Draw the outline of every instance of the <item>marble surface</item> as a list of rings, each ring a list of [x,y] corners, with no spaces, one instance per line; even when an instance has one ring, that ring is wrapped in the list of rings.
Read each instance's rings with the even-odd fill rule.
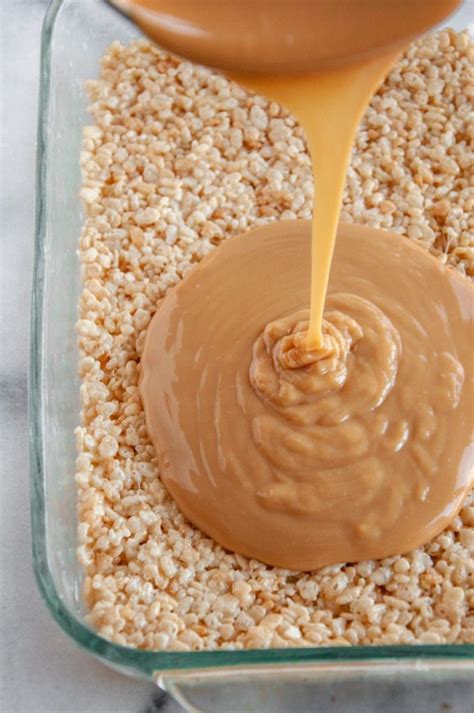
[[[0,241],[1,290],[0,307],[0,592],[1,601],[0,624],[0,711],[6,713],[180,713],[181,707],[149,683],[126,678],[112,672],[78,649],[52,620],[41,600],[34,581],[31,565],[29,509],[27,407],[27,375],[29,311],[34,224],[35,141],[40,28],[48,0],[0,0],[1,64],[0,96],[1,126]],[[364,707],[365,711],[377,710],[383,705],[388,713],[405,711],[467,713],[472,710],[474,688],[465,686],[461,689],[446,682],[441,693],[434,696],[429,687],[418,693],[416,707],[404,707],[403,698],[388,696]],[[330,705],[317,706],[318,711],[329,710],[336,713],[341,710],[334,699]],[[238,703],[230,702],[225,711],[239,713]],[[467,11],[472,19],[473,4],[469,1]]]

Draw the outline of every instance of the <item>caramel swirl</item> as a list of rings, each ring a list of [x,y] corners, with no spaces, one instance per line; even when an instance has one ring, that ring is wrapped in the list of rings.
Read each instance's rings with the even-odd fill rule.
[[[382,403],[393,386],[396,377],[398,358],[401,347],[397,331],[381,311],[366,300],[353,295],[333,295],[330,303],[338,308],[326,312],[323,324],[324,348],[314,352],[304,352],[304,339],[310,312],[306,309],[270,323],[255,342],[250,370],[250,380],[257,393],[289,420],[305,426],[339,424],[354,416],[371,411]]]
[[[187,517],[226,548],[274,565],[303,570],[334,562],[362,560],[402,553],[429,540],[453,518],[472,480],[472,376],[471,372],[472,287],[404,238],[359,226],[343,226],[339,231],[323,325],[322,349],[307,352],[309,222],[286,221],[269,225],[225,242],[164,298],[149,328],[142,361],[140,386],[149,432],[157,453],[163,481]],[[261,290],[266,268],[273,279]],[[238,291],[238,308],[232,308]]]
[[[417,492],[427,497],[432,466],[428,458],[421,457],[425,435],[423,429],[413,432],[404,418],[395,418],[384,406],[395,385],[402,346],[398,331],[380,309],[365,299],[349,294],[334,294],[329,299],[330,308],[323,322],[324,348],[313,353],[304,350],[309,311],[302,310],[269,323],[255,341],[249,375],[251,384],[261,399],[272,407],[252,420],[252,434],[256,446],[274,468],[274,480],[257,490],[257,494],[264,507],[292,512],[316,512],[338,507],[341,487],[354,504],[372,501],[381,488],[395,501],[388,478],[391,472],[383,465],[387,452],[397,452],[404,448],[412,449],[417,463]],[[432,355],[437,382],[433,397],[438,409],[442,402],[448,410],[456,407],[464,376],[463,367],[450,354]],[[433,405],[424,403],[420,409],[430,424],[429,437],[434,437],[438,427]],[[405,497],[416,496],[408,485],[399,490],[399,497],[391,513],[392,519],[400,515]],[[369,518],[374,535],[376,519],[372,514]],[[386,521],[387,513],[385,508],[380,514]],[[413,473],[406,473],[407,479],[413,480]],[[423,356],[417,344],[417,357]]]

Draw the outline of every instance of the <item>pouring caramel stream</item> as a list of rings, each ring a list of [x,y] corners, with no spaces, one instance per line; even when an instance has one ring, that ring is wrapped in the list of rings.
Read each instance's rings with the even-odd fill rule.
[[[377,0],[301,0],[297,3],[287,0],[207,0],[197,3],[193,0],[114,0],[113,4],[125,10],[145,32],[163,46],[194,60],[221,69],[244,86],[277,101],[294,113],[304,128],[311,154],[316,195],[312,235],[310,318],[306,340],[301,341],[301,348],[311,350],[322,348],[322,319],[346,171],[357,126],[372,96],[404,46],[414,37],[445,17],[459,4],[459,0],[395,0],[383,3]]]
[[[446,526],[457,511],[472,479],[470,336],[473,297],[470,288],[417,249],[399,238],[356,227],[341,226],[334,263],[333,256],[344,181],[355,132],[370,98],[407,42],[455,9],[459,0],[395,0],[386,4],[369,0],[234,1],[116,0],[160,45],[222,70],[248,88],[282,103],[296,115],[305,131],[313,165],[315,200],[312,224],[284,222],[235,238],[198,266],[187,279],[166,296],[150,326],[142,360],[140,388],[150,434],[157,453],[163,480],[187,517],[226,548],[290,569],[308,569],[334,562],[360,560],[400,553],[425,542]]]
[[[272,98],[292,111],[304,128],[312,160],[313,177],[315,189],[315,205],[312,223],[312,228],[310,317],[306,339],[299,344],[302,349],[313,351],[323,347],[322,322],[326,295],[346,174],[353,143],[359,122],[373,94],[398,56],[399,50],[386,53],[355,64],[344,65],[321,72],[300,75],[295,77],[283,76],[266,77],[251,75],[236,77],[237,81],[258,93]]]

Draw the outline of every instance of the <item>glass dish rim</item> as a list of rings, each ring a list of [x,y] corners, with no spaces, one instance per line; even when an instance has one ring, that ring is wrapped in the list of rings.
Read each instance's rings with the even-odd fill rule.
[[[68,0],[52,0],[46,12],[41,35],[41,47],[36,176],[36,215],[31,313],[29,392],[30,480],[33,567],[37,584],[44,602],[57,623],[79,646],[112,665],[131,670],[143,676],[152,677],[157,671],[202,669],[267,665],[289,666],[299,664],[339,664],[392,661],[438,660],[449,659],[452,664],[474,660],[474,644],[406,645],[331,647],[315,647],[234,651],[218,651],[177,652],[141,650],[115,644],[103,638],[87,627],[68,609],[55,586],[48,562],[46,535],[47,531],[43,450],[43,408],[44,400],[42,375],[44,362],[43,341],[45,294],[45,258],[47,231],[46,207],[49,199],[47,188],[48,166],[47,160],[48,124],[50,105],[52,39],[58,14]]]

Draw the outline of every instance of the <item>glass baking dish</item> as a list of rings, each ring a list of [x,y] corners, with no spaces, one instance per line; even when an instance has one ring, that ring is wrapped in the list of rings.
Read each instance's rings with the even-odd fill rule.
[[[194,710],[219,711],[229,709],[225,701],[238,700],[238,711],[305,711],[316,694],[322,702],[343,681],[346,693],[369,690],[372,701],[378,686],[394,685],[407,679],[413,687],[428,679],[440,685],[455,677],[461,685],[474,674],[474,645],[397,646],[200,652],[180,653],[142,651],[113,644],[97,635],[85,622],[85,611],[81,596],[82,570],[76,559],[76,494],[74,477],[75,447],[73,431],[78,422],[79,402],[75,324],[77,299],[81,290],[76,252],[82,217],[78,194],[80,181],[79,158],[83,125],[87,122],[84,80],[97,76],[99,58],[114,39],[126,42],[139,35],[138,30],[101,0],[53,0],[43,27],[37,170],[37,212],[32,313],[30,391],[31,494],[34,571],[43,597],[55,620],[77,643],[95,656],[124,673],[152,678]],[[463,10],[449,23],[459,29],[469,24],[469,10]]]

